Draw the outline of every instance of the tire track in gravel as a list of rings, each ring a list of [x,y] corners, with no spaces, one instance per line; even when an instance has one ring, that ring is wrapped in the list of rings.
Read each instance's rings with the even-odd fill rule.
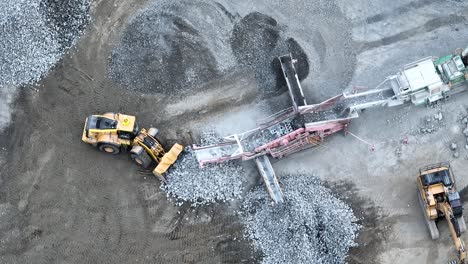
[[[378,14],[365,18],[365,20],[360,21],[359,25],[376,23],[387,19],[392,17],[396,15],[399,15],[407,13],[412,12],[416,9],[417,9],[439,2],[438,0],[423,0],[419,1],[414,1],[396,8],[391,11]]]
[[[51,159],[54,152],[54,148],[51,148],[46,151],[40,158],[36,166],[36,170],[34,171],[29,171],[26,173],[34,175],[32,177],[32,182],[28,190],[21,199],[18,203],[18,208],[21,212],[22,211],[27,207],[29,201],[28,201],[33,191],[37,188],[36,186],[40,183],[42,176],[42,172],[44,168]]]
[[[361,52],[382,46],[386,46],[404,40],[406,40],[417,35],[432,31],[445,26],[452,25],[456,25],[466,23],[467,20],[465,16],[453,15],[452,16],[448,16],[436,18],[430,20],[423,25],[416,27],[406,31],[401,32],[392,36],[384,37],[380,40],[368,42],[357,42],[360,52]]]

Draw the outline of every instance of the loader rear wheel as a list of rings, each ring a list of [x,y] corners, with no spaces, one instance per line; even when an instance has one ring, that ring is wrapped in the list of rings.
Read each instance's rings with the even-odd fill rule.
[[[111,154],[116,154],[120,153],[120,147],[114,144],[110,143],[101,143],[98,145],[98,149],[103,152]]]
[[[147,168],[149,167],[152,161],[151,157],[145,152],[139,155],[132,154],[131,157],[135,162],[136,163],[140,166],[146,169]]]

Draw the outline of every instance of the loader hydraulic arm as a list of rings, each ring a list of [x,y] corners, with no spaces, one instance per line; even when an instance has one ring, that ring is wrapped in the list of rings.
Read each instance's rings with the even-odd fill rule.
[[[458,223],[454,215],[451,207],[449,203],[445,202],[438,202],[437,205],[438,210],[442,211],[444,214],[448,224],[456,249],[458,253],[458,260],[456,263],[460,264],[465,263],[466,255],[467,255],[465,247],[465,244],[461,237],[460,230]]]

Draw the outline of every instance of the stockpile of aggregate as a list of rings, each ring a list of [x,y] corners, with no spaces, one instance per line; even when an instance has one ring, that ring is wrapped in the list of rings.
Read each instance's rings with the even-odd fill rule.
[[[158,93],[180,96],[202,91],[205,84],[234,71],[241,71],[254,74],[260,86],[267,92],[275,92],[277,84],[285,86],[284,81],[278,76],[277,56],[292,53],[299,62],[299,76],[302,80],[307,76],[309,69],[305,52],[298,43],[284,32],[284,26],[268,15],[258,12],[252,12],[243,17],[236,12],[231,13],[219,2],[202,0],[184,1],[152,0],[145,9],[133,18],[123,33],[120,41],[113,50],[109,62],[109,74],[112,79],[126,89],[143,93]]]
[[[90,0],[1,0],[0,5],[0,53],[3,57],[0,61],[0,87],[33,84],[40,80],[55,64],[75,42],[82,33],[90,18],[89,14]]]
[[[113,51],[110,60],[110,77],[125,88],[144,93],[161,93],[175,95],[181,95],[198,88],[202,84],[219,77],[221,73],[232,67],[234,60],[230,50],[226,45],[232,25],[230,19],[214,2],[192,1],[181,1],[153,0],[142,12],[133,18],[123,33],[120,42]]]
[[[248,194],[243,203],[243,217],[245,222],[247,237],[252,240],[255,248],[263,252],[263,264],[283,263],[298,263],[335,264],[346,263],[347,254],[350,247],[357,246],[355,242],[360,226],[356,223],[358,220],[349,206],[338,198],[314,176],[308,175],[291,175],[280,178],[285,200],[283,204],[273,206],[264,186],[260,186]]]
[[[168,197],[174,198],[180,206],[184,201],[189,203],[193,206],[204,205],[217,202],[225,202],[240,199],[244,189],[243,185],[245,180],[245,172],[243,168],[235,162],[226,162],[218,164],[207,164],[201,169],[191,147],[187,147],[176,162],[168,171],[166,176],[167,182],[161,186],[162,190],[166,192]]]

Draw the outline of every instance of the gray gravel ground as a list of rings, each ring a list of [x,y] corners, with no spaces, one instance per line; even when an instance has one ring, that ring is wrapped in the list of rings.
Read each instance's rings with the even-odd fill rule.
[[[355,242],[360,226],[356,223],[358,219],[354,215],[352,209],[345,203],[339,199],[314,176],[308,175],[289,175],[281,178],[281,184],[285,197],[284,204],[272,207],[270,203],[270,199],[263,186],[257,188],[248,194],[243,202],[244,218],[247,235],[254,243],[255,248],[262,251],[264,255],[262,263],[266,264],[277,263],[302,263],[331,264],[346,263],[347,254],[350,247],[357,246]]]
[[[185,202],[189,202],[192,206],[203,205],[216,202],[225,202],[240,199],[244,189],[245,174],[243,168],[234,162],[228,162],[220,164],[213,164],[207,165],[203,168],[200,168],[193,152],[188,146],[178,160],[167,173],[167,184],[160,185],[162,189],[167,192],[167,196],[175,198],[179,206]]]
[[[4,86],[6,87],[1,87],[0,92],[0,130],[1,132],[10,121],[11,119],[11,112],[10,110],[14,100],[17,94],[17,89],[13,86]]]
[[[39,80],[55,63],[60,57],[60,46],[56,34],[48,27],[44,18],[40,11],[40,1],[22,0],[0,1],[0,22],[1,26],[0,49],[2,56],[0,67],[0,87],[7,85],[12,85],[16,86],[28,83],[33,83]]]
[[[0,53],[2,57],[0,64],[0,88],[9,85],[17,86],[27,84],[32,84],[40,80],[73,44],[77,37],[81,35],[85,25],[89,22],[89,0],[70,0],[66,1],[54,0],[2,0],[0,4]]]
[[[11,106],[17,94],[17,87],[24,85],[36,84],[62,57],[75,43],[77,39],[83,32],[90,19],[89,9],[91,0],[3,0],[0,3],[0,52],[1,56],[0,63],[0,130],[4,129],[9,123],[10,119]]]

